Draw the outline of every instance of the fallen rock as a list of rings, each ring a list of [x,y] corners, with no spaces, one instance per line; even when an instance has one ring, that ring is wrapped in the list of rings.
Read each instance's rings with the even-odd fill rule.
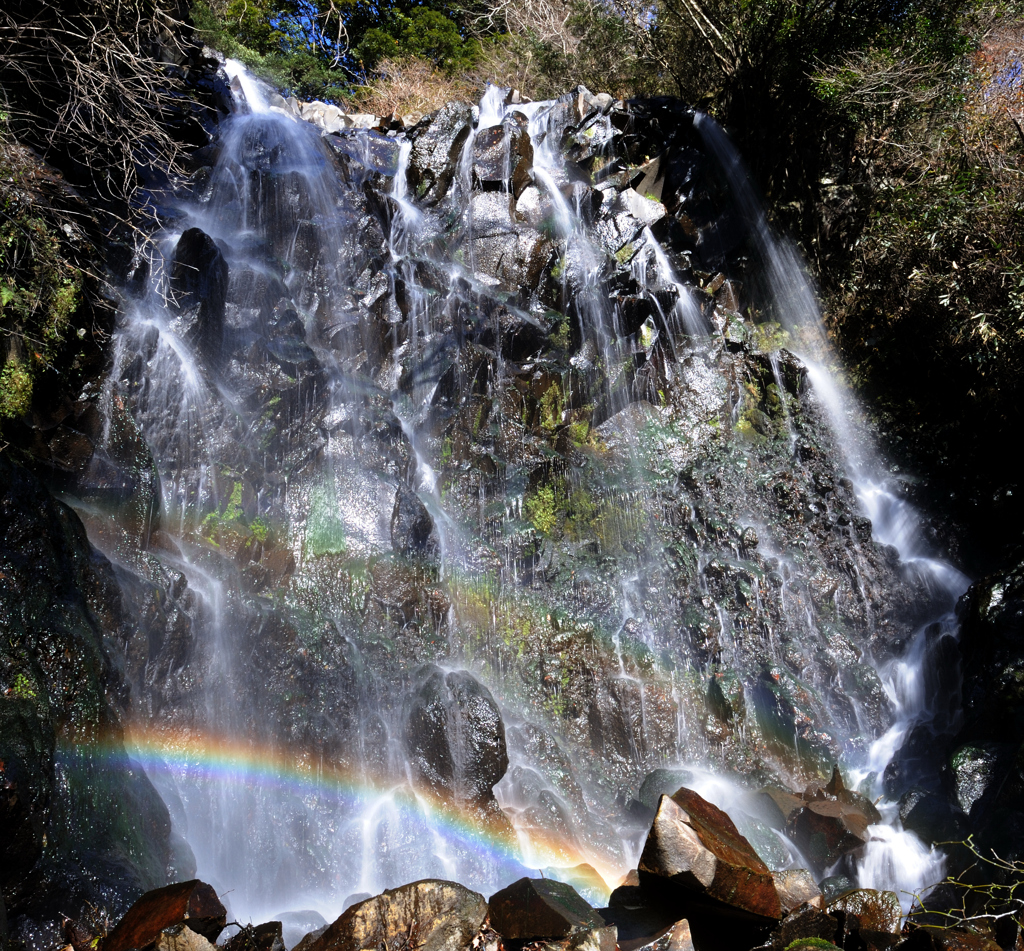
[[[812,942],[834,942],[839,930],[839,924],[836,918],[821,909],[807,905],[796,909],[786,917],[771,934],[770,945],[773,951],[786,951],[799,941],[808,942],[808,946],[814,946]]]
[[[211,886],[198,880],[191,880],[147,892],[135,902],[110,934],[102,942],[102,951],[128,951],[132,949],[144,949],[156,943],[162,932],[186,922],[189,930],[214,943],[226,924],[226,910]]]
[[[637,800],[653,812],[657,810],[660,797],[664,794],[670,795],[693,780],[693,775],[689,770],[677,769],[658,768],[647,774],[640,787],[637,796]]]
[[[282,923],[282,940],[287,948],[293,949],[311,933],[325,930],[329,923],[316,910],[309,909],[292,911],[282,912],[274,917]]]
[[[328,926],[324,925],[313,930],[306,934],[290,951],[308,951],[326,931]]]
[[[493,786],[500,781],[509,765],[504,725],[498,705],[487,688],[466,671],[446,672],[429,665],[420,672],[421,683],[412,700],[406,720],[406,742],[413,772],[446,801],[452,800],[473,807],[498,820],[502,815],[493,794]]]
[[[281,921],[272,921],[260,925],[244,927],[223,946],[223,951],[285,951],[285,945],[283,937],[283,925]]]
[[[829,876],[821,880],[819,884],[826,905],[845,893],[856,890],[856,884],[848,876],[839,874],[837,875]]]
[[[310,951],[361,951],[365,949],[409,947],[422,951],[464,951],[483,926],[487,911],[487,903],[482,896],[456,883],[432,879],[426,879],[384,892],[348,908],[310,947]]]
[[[401,481],[397,488],[391,522],[391,536],[392,546],[397,553],[407,555],[429,553],[436,545],[436,536],[433,520],[426,507],[415,492]]]
[[[426,205],[434,205],[446,196],[454,178],[463,146],[471,130],[472,113],[469,106],[450,102],[422,124],[413,144],[408,169],[408,184],[416,198]]]
[[[569,884],[547,879],[532,879],[524,877],[493,895],[490,900],[490,921],[494,928],[507,939],[563,938],[578,932],[586,932],[605,928],[605,921]]]
[[[662,796],[638,866],[641,886],[657,888],[667,882],[686,893],[703,896],[731,909],[763,918],[781,919],[783,910],[771,872],[726,814],[691,790],[683,788],[671,797]]]
[[[215,951],[216,946],[203,936],[197,933],[183,923],[163,930],[159,934],[155,943],[155,951]],[[243,945],[235,946],[234,951],[242,951]],[[281,945],[273,951],[283,951],[283,945]],[[265,951],[270,951],[269,947]],[[260,951],[264,951],[261,947]]]
[[[219,358],[223,345],[224,323],[229,274],[227,261],[213,239],[199,228],[189,228],[181,236],[175,248],[170,278],[171,295],[175,305],[181,313],[195,311],[195,321],[188,331],[190,337],[213,359]]]
[[[640,919],[630,919],[625,922],[625,930],[622,924],[617,924],[619,951],[693,951],[694,947],[690,926],[686,919],[653,927],[636,927]]]
[[[617,951],[617,936],[615,927],[603,927],[584,931],[575,932],[561,941],[547,941],[537,942],[538,951]]]
[[[892,947],[897,943],[902,919],[902,909],[895,893],[890,891],[877,891],[869,889],[856,889],[840,896],[828,904],[827,912],[838,921],[838,942],[845,947],[859,941],[856,946],[866,948],[870,951]]]
[[[804,855],[819,872],[831,866],[843,855],[863,845],[868,839],[868,826],[880,821],[880,816],[869,800],[845,789],[839,798],[810,801],[789,816],[786,827],[788,835]]]
[[[784,914],[788,914],[804,904],[820,909],[824,904],[822,893],[810,872],[805,869],[789,869],[780,871],[773,871],[772,875]]]
[[[546,878],[564,882],[576,889],[590,901],[600,900],[602,902],[609,900],[610,890],[607,884],[594,867],[586,863],[570,867],[549,867],[544,869],[543,873]]]

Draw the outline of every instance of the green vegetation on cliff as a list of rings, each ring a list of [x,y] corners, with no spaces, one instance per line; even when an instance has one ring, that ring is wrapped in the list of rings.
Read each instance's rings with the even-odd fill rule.
[[[0,421],[29,412],[35,380],[43,374],[56,372],[56,362],[73,366],[78,354],[61,353],[79,344],[86,333],[73,325],[81,300],[84,277],[81,269],[72,261],[71,245],[78,230],[69,218],[62,216],[47,198],[44,189],[59,190],[59,183],[47,178],[39,162],[12,141],[6,129],[7,115],[2,113],[0,132]]]

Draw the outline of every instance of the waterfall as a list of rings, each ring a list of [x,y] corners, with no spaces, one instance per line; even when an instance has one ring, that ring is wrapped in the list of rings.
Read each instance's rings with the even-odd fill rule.
[[[862,887],[895,890],[906,912],[929,887],[943,880],[945,864],[941,853],[928,850],[912,832],[902,831],[894,802],[885,801],[882,777],[887,766],[914,726],[922,725],[939,732],[953,725],[937,716],[933,706],[944,698],[928,695],[925,670],[931,661],[929,635],[938,627],[942,637],[955,637],[957,626],[953,608],[969,586],[969,578],[927,550],[922,541],[918,513],[890,487],[884,467],[868,437],[855,400],[826,368],[831,356],[814,293],[792,246],[777,239],[769,226],[739,156],[718,124],[704,115],[696,124],[709,148],[721,164],[762,259],[775,312],[797,341],[810,348],[810,354],[796,350],[808,367],[811,384],[844,448],[848,471],[863,512],[870,519],[875,540],[898,551],[904,570],[920,576],[933,616],[917,630],[902,656],[876,664],[894,711],[892,726],[872,743],[859,763],[851,764],[854,778],[876,798],[883,797],[882,810],[889,824],[876,827],[857,869],[857,878]]]
[[[226,63],[237,106],[152,243],[145,291],[125,295],[104,402],[110,453],[128,421],[159,477],[159,519],[147,551],[128,557],[115,518],[89,527],[109,553],[188,608],[189,623],[133,661],[133,751],[169,803],[202,877],[225,895],[238,922],[315,910],[330,920],[359,896],[428,876],[453,879],[490,894],[524,874],[562,877],[599,904],[637,862],[650,819],[650,795],[687,783],[728,811],[772,868],[802,867],[806,859],[757,803],[757,784],[772,781],[800,790],[837,764],[871,799],[883,795],[885,768],[912,729],[941,719],[921,675],[967,581],[922,544],[914,511],[892,491],[850,398],[832,378],[814,296],[792,248],[774,238],[725,134],[707,118],[674,114],[680,137],[656,166],[639,131],[579,93],[543,103],[517,103],[491,86],[476,111],[453,103],[409,133],[354,130],[321,136],[236,63]],[[942,867],[881,803],[885,821],[851,869],[863,885],[919,891]],[[728,208],[736,208],[766,273],[761,322],[739,312],[725,279]],[[722,167],[732,198],[699,183]],[[880,602],[890,608],[883,628],[872,613]]]

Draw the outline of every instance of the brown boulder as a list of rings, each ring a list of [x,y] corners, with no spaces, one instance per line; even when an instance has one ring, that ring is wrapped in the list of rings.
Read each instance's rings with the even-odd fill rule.
[[[839,928],[837,920],[823,910],[809,906],[802,906],[787,916],[771,934],[770,945],[773,951],[787,951],[797,940],[810,942],[819,941],[835,942]]]
[[[902,909],[895,893],[890,891],[877,891],[869,889],[856,889],[840,896],[829,903],[827,910],[838,922],[839,945],[848,946],[852,943],[872,951],[894,947],[899,941],[902,917]]]
[[[878,814],[871,803],[846,790],[842,798],[813,800],[809,802],[790,816],[787,823],[787,833],[806,858],[819,870],[823,870],[834,864],[842,855],[863,845],[868,839],[867,827],[879,820]]]
[[[244,927],[223,946],[223,951],[285,951],[282,922],[278,921],[272,921],[260,925]]]
[[[575,932],[560,940],[537,941],[531,945],[538,951],[618,951],[616,928],[610,926],[588,930]]]
[[[771,872],[778,893],[784,914],[788,914],[802,905],[806,904],[815,908],[822,908],[824,903],[821,891],[808,869],[789,869]]]
[[[147,892],[135,902],[110,934],[102,942],[102,951],[126,951],[146,948],[155,943],[162,931],[186,922],[189,930],[214,943],[226,924],[226,911],[211,886],[198,880],[191,880]]]
[[[483,925],[487,912],[487,904],[483,896],[455,883],[440,880],[426,879],[384,892],[350,907],[310,946],[310,951],[359,951],[384,947],[392,948],[402,946],[414,947],[419,951],[459,951],[468,947]]]
[[[216,946],[203,936],[193,931],[185,924],[180,924],[161,931],[154,945],[154,951],[216,951]]]
[[[523,878],[494,894],[490,900],[490,920],[493,927],[507,939],[563,938],[573,933],[602,929],[606,923],[572,886],[555,880]]]
[[[683,788],[671,797],[662,796],[639,863],[641,886],[655,886],[669,882],[685,892],[706,897],[724,906],[762,918],[779,919],[784,914],[771,872],[726,814],[691,790]]]

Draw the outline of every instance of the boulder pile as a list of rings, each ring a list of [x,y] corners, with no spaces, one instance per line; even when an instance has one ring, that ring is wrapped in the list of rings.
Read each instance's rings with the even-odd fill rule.
[[[809,870],[770,870],[727,814],[685,786],[672,795],[662,795],[638,866],[611,895],[608,908],[595,909],[569,884],[545,878],[521,878],[489,899],[459,884],[435,879],[413,882],[352,904],[331,925],[314,929],[292,945],[300,951],[462,951],[743,951],[789,951],[805,947],[876,951],[946,948],[996,949],[1000,945],[981,934],[905,924],[896,894],[852,887],[826,902]],[[67,922],[68,951],[211,951],[225,930],[227,912],[209,885],[193,880],[148,892],[139,899],[106,937],[93,937],[79,922]],[[788,820],[804,813],[836,819],[836,825],[857,826],[859,812],[817,812],[810,807],[821,802],[858,806],[834,777],[829,789],[806,792]],[[233,951],[284,951],[281,921],[240,928],[221,946]]]

